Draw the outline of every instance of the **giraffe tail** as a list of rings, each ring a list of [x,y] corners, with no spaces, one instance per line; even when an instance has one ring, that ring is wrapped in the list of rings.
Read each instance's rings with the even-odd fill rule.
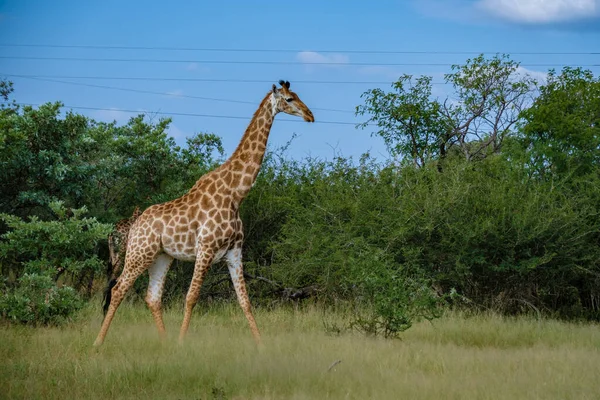
[[[104,302],[103,307],[103,314],[106,315],[109,306],[111,301],[112,292],[112,288],[116,285],[117,281],[114,274],[113,273],[113,267],[112,260],[109,260],[109,266],[108,268],[110,272],[110,276],[107,288],[105,289],[103,298]]]

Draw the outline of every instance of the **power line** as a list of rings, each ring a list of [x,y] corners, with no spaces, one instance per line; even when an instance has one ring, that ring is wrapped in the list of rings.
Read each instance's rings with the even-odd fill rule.
[[[4,43],[0,47],[53,48],[121,50],[146,50],[179,51],[214,52],[248,53],[252,52],[259,53],[296,53],[308,51],[322,53],[372,54],[417,54],[458,55],[491,54],[537,55],[599,55],[600,52],[509,52],[487,51],[440,51],[434,50],[422,51],[400,50],[364,50],[342,49],[335,50],[327,49],[306,50],[294,49],[269,49],[249,48],[245,49],[241,48],[204,48],[182,47],[160,46],[123,46],[101,45],[64,45],[42,44],[26,44]]]
[[[225,79],[203,78],[175,78],[153,77],[122,77],[100,76],[75,76],[53,75],[37,75],[15,74],[6,74],[3,76],[10,76],[26,78],[70,79],[110,80],[124,80],[157,81],[175,81],[198,82],[210,82],[233,83],[263,83],[270,84],[275,83],[275,80],[262,80],[240,79]],[[293,83],[304,84],[363,84],[368,85],[391,84],[391,81],[331,81],[309,80],[294,80]],[[431,84],[445,85],[445,82],[434,82]]]
[[[360,62],[313,62],[291,61],[252,61],[230,60],[194,60],[172,59],[147,59],[125,58],[110,58],[88,57],[50,57],[28,56],[0,56],[0,59],[27,60],[62,61],[107,62],[132,62],[155,63],[184,63],[207,64],[239,64],[262,65],[315,65],[364,66],[452,66],[452,63],[382,63]],[[600,64],[521,64],[522,66],[537,67],[598,67]]]
[[[138,89],[114,87],[110,86],[90,84],[42,78],[32,76],[28,76],[4,74],[4,76],[20,77],[28,79],[72,85],[105,89],[122,91],[140,93],[160,95],[164,96],[188,98],[195,99],[222,102],[256,105],[256,102],[238,100],[207,97],[190,95],[169,93],[167,92],[160,92]],[[324,108],[312,108],[313,110],[346,113],[354,114],[354,111]]]
[[[78,106],[63,105],[64,108],[100,111],[109,111],[130,113],[139,114],[144,114],[149,113],[157,115],[176,116],[198,117],[209,118],[232,119],[239,119],[250,120],[251,117],[205,114],[189,113],[175,112],[155,112],[135,110],[125,109]],[[361,123],[337,121],[320,121],[318,120],[313,123],[323,124],[344,125],[353,125],[355,126]],[[43,104],[25,103],[13,103],[20,106],[25,106],[38,107]],[[279,121],[288,122],[305,122],[298,119],[279,119]]]

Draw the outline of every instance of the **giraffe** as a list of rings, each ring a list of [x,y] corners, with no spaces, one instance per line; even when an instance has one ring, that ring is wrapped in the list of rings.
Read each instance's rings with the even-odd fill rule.
[[[109,283],[104,295],[105,301],[103,309],[104,314],[106,314],[110,300],[111,289],[116,283],[117,274],[121,271],[124,262],[127,244],[128,235],[133,224],[141,214],[140,206],[136,206],[131,217],[122,219],[117,222],[114,229],[108,236],[109,260],[109,265],[107,273]]]
[[[192,311],[199,297],[201,285],[210,266],[224,257],[235,288],[238,301],[244,313],[255,341],[260,344],[260,334],[253,315],[244,280],[242,258],[243,228],[239,213],[239,206],[251,189],[261,168],[270,131],[276,115],[280,112],[301,117],[308,122],[314,122],[314,116],[310,110],[290,88],[290,82],[279,81],[280,87],[273,85],[254,114],[238,146],[228,160],[214,170],[202,176],[186,194],[174,200],[147,208],[135,221],[129,234],[124,269],[111,291],[109,306],[94,345],[98,346],[102,344],[117,309],[125,295],[142,272],[149,270],[149,283],[145,300],[152,314],[161,339],[166,336],[161,307],[161,298],[166,275],[173,259],[195,262],[191,284],[186,295],[183,320],[178,339],[182,343],[189,327]]]

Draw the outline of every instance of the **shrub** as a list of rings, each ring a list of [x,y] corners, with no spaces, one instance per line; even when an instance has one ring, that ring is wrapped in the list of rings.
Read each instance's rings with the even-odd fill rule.
[[[68,320],[83,306],[83,302],[75,290],[69,286],[58,287],[49,276],[35,274],[25,274],[19,279],[17,288],[0,295],[0,314],[2,318],[12,322],[36,325],[58,325]]]

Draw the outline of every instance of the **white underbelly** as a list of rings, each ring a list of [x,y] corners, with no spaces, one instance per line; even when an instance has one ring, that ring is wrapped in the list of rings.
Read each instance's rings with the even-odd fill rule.
[[[192,262],[196,260],[196,254],[195,249],[190,250],[186,249],[181,250],[174,247],[169,246],[165,246],[163,249],[165,253],[180,261],[185,261]]]
[[[185,249],[178,249],[174,246],[164,246],[163,250],[167,254],[178,260],[183,261],[194,262],[196,259],[196,249],[191,250]],[[213,261],[213,264],[221,260],[227,252],[228,250],[227,246],[226,246],[216,251]]]

